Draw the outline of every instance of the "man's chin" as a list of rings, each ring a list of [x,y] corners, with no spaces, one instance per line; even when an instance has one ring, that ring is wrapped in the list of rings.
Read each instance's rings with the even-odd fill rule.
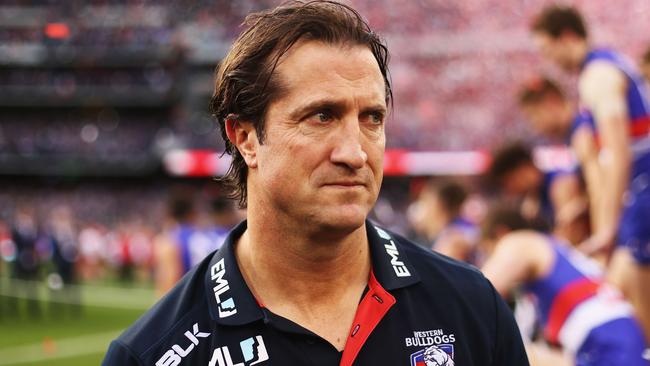
[[[368,210],[358,207],[342,207],[321,211],[319,214],[318,223],[323,231],[334,233],[336,232],[344,234],[353,232],[363,226],[368,214]]]

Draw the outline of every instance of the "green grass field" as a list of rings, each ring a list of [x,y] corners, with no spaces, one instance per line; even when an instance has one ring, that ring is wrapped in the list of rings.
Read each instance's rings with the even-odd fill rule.
[[[54,366],[99,365],[110,341],[141,315],[154,302],[154,293],[152,289],[91,286],[80,286],[82,305],[76,314],[72,311],[75,305],[67,304],[54,304],[41,300],[36,303],[41,311],[40,319],[33,319],[28,316],[26,296],[12,293],[4,282],[0,290],[0,346],[0,366],[13,365],[35,366],[40,365]],[[37,298],[46,300],[48,291],[39,285]]]

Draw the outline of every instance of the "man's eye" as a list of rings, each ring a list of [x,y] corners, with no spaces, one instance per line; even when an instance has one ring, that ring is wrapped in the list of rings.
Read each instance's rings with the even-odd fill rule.
[[[384,116],[382,113],[376,112],[374,113],[370,113],[369,116],[369,121],[374,124],[382,124],[384,121]]]
[[[314,114],[311,119],[317,122],[321,123],[325,123],[330,122],[333,118],[332,114],[331,114],[327,112],[318,112]]]

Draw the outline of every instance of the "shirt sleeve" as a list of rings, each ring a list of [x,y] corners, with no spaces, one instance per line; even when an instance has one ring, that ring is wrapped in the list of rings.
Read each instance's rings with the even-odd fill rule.
[[[529,366],[529,362],[527,356],[520,332],[516,323],[512,312],[505,302],[492,286],[493,295],[495,299],[496,315],[496,321],[495,350],[493,359],[491,365],[496,366],[508,365],[517,366]]]
[[[103,361],[101,366],[140,366],[142,365],[138,358],[132,353],[130,349],[117,340],[111,342],[111,343]]]

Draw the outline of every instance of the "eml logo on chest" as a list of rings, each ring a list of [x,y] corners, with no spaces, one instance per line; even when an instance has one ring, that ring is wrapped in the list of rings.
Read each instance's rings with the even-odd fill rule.
[[[408,277],[411,275],[410,272],[406,266],[399,258],[399,252],[394,242],[389,234],[385,231],[377,227],[375,227],[378,234],[384,240],[388,241],[388,243],[384,245],[386,252],[391,258],[391,264],[395,272],[398,277]]]
[[[240,346],[243,362],[233,363],[229,348],[225,346],[217,348],[214,351],[208,366],[250,366],[262,363],[263,362],[269,360],[269,357],[262,336],[258,334],[258,336],[248,338],[240,342]]]

